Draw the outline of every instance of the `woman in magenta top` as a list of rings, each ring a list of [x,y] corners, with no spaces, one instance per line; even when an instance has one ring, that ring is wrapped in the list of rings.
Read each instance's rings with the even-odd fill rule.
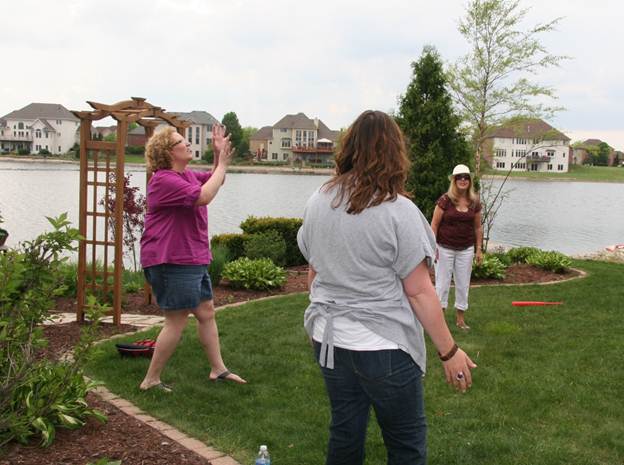
[[[173,353],[187,323],[188,314],[193,313],[196,318],[199,338],[211,365],[209,380],[223,379],[245,384],[244,380],[226,368],[221,355],[211,284],[207,268],[212,258],[209,247],[207,206],[215,197],[225,178],[226,169],[231,159],[231,144],[223,126],[213,125],[214,170],[210,172],[199,172],[186,169],[193,156],[189,144],[173,127],[166,127],[156,132],[150,139],[146,147],[146,161],[150,170],[154,173],[147,187],[147,209],[144,232],[141,241],[141,263],[156,300],[165,315],[164,326],[157,339],[155,350],[145,377],[140,386],[144,390],[155,387],[167,391],[172,388],[162,383],[160,377],[166,363]]]
[[[455,285],[456,324],[459,328],[468,330],[464,315],[468,308],[468,296],[473,258],[480,264],[482,259],[481,247],[482,241],[481,208],[480,201],[474,191],[471,173],[467,165],[459,164],[453,170],[449,191],[438,199],[432,219],[431,228],[435,235],[437,244],[435,274],[436,290],[443,309],[447,309],[449,290],[452,278]]]

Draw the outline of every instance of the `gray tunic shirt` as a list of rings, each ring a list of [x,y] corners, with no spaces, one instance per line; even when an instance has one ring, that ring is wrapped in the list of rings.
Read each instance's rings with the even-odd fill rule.
[[[303,224],[298,233],[298,245],[304,256],[317,273],[310,290],[310,304],[305,313],[304,325],[309,335],[313,334],[315,318],[322,315],[326,320],[319,363],[333,369],[333,317],[342,316],[361,323],[369,330],[393,342],[410,355],[424,373],[426,366],[426,354],[422,326],[415,316],[403,289],[401,280],[406,277],[427,257],[430,266],[435,252],[435,239],[427,221],[418,208],[407,198],[400,196],[394,201],[368,208],[359,214],[348,214],[344,204],[334,209],[331,205],[336,191],[324,192],[322,187],[307,201]]]

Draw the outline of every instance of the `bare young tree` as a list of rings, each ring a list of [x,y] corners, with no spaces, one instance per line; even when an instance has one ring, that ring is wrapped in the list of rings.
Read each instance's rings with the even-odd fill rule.
[[[475,153],[475,172],[479,176],[484,144],[493,128],[499,125],[507,118],[520,115],[543,118],[547,118],[563,108],[545,104],[544,100],[557,98],[552,88],[536,83],[529,79],[540,71],[558,65],[568,57],[550,54],[540,40],[543,34],[553,31],[561,18],[527,27],[523,25],[528,9],[520,8],[520,0],[471,0],[468,4],[465,17],[460,20],[459,30],[471,47],[470,52],[451,65],[448,72],[449,87],[460,110],[464,121],[469,126]]]

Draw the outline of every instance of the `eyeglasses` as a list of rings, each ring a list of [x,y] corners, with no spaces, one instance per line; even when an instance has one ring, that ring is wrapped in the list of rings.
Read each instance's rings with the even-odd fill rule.
[[[470,175],[466,174],[455,175],[455,180],[457,181],[461,180],[470,181]]]

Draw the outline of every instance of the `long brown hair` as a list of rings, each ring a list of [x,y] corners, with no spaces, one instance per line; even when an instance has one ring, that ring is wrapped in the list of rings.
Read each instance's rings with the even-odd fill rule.
[[[407,154],[404,136],[393,118],[383,112],[368,110],[360,115],[347,131],[341,142],[341,147],[336,156],[336,173],[324,186],[325,190],[339,187],[331,207],[336,208],[348,197],[347,214],[357,214],[369,207],[377,206],[383,202],[395,200],[399,194],[410,197],[404,189],[410,163]]]

